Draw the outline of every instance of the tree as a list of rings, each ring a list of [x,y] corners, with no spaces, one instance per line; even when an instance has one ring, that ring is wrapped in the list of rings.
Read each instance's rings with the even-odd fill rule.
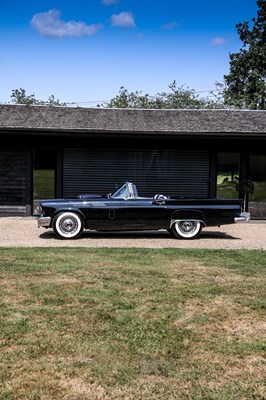
[[[186,88],[183,86],[177,88],[176,81],[175,81],[169,85],[171,92],[169,93],[162,92],[157,95],[157,101],[162,107],[159,108],[182,109],[195,109],[204,108],[205,103],[204,99],[200,98],[196,93],[194,89]]]
[[[117,95],[112,99],[108,102],[104,104],[97,106],[99,107],[101,106],[107,108],[151,108],[150,105],[151,100],[149,95],[148,94],[142,95],[142,92],[137,91],[135,92],[129,92],[126,88],[122,86],[119,91],[119,94]]]
[[[28,95],[26,94],[26,90],[21,88],[20,89],[16,89],[12,90],[11,99],[13,103],[18,104],[40,105],[53,106],[63,106],[67,105],[64,103],[60,103],[60,101],[59,100],[55,100],[54,95],[50,96],[47,101],[38,100],[36,99],[34,94]]]
[[[182,86],[178,88],[175,81],[169,85],[170,92],[164,92],[158,93],[154,96],[150,96],[149,94],[144,94],[140,91],[130,92],[123,86],[119,89],[119,94],[108,102],[99,106],[111,108],[135,108],[158,109],[189,109],[212,108],[223,108],[224,106],[221,97],[210,100],[199,97],[195,90]]]
[[[243,46],[238,53],[234,53],[230,54],[230,70],[229,74],[224,76],[225,83],[224,98],[225,104],[234,106],[238,108],[259,109],[266,110],[266,0],[257,0],[258,11],[257,18],[253,18],[251,26],[249,22],[240,23],[236,25],[237,31],[242,42]]]
[[[244,195],[244,212],[248,211],[247,210],[247,203],[248,195],[251,194],[251,196],[254,192],[255,188],[254,183],[250,180],[242,180],[236,185],[236,189],[239,190],[240,193]]]
[[[13,103],[18,104],[36,104],[36,101],[38,101],[34,98],[34,94],[28,95],[26,95],[26,93],[25,89],[19,88],[21,89],[16,89],[12,90],[11,99]]]

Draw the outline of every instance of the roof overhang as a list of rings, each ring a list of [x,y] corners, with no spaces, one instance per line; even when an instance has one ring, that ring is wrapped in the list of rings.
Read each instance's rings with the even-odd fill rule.
[[[172,110],[164,109],[160,110],[140,109],[118,109],[96,108],[80,108],[22,105],[0,105],[0,133],[26,133],[57,135],[63,134],[100,135],[143,135],[147,136],[160,135],[183,136],[187,137],[192,136],[211,137],[215,136],[224,137],[241,137],[266,138],[266,111],[240,110]]]

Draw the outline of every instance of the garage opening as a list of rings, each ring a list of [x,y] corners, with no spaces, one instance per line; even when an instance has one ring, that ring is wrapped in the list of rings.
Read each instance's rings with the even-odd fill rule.
[[[36,149],[34,152],[34,157],[33,180],[33,214],[37,214],[36,208],[38,205],[39,200],[44,199],[55,198],[55,184],[56,162],[56,157],[57,155],[55,150],[50,150]]]
[[[209,198],[210,154],[204,151],[155,150],[145,149],[130,150],[128,149],[99,149],[77,150],[68,149],[64,151],[63,158],[63,196],[68,198],[75,197],[79,194],[84,193],[100,193],[105,194],[114,190],[114,188],[125,181],[132,181],[137,187],[140,196],[149,196],[158,193],[162,193],[173,196],[188,198]]]

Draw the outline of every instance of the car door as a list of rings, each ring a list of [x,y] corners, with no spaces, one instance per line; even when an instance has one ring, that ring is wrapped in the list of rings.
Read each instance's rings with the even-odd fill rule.
[[[117,212],[120,207],[120,199],[113,199],[105,198],[107,199],[94,200],[90,201],[88,205],[82,210],[85,216],[87,223],[89,229],[102,230],[112,230],[117,229]]]
[[[120,229],[130,230],[145,229],[159,229],[168,228],[170,224],[170,220],[171,212],[168,208],[165,200],[158,200],[151,198],[143,199],[139,198],[137,199],[121,199],[120,207],[117,211],[116,222],[119,222]]]

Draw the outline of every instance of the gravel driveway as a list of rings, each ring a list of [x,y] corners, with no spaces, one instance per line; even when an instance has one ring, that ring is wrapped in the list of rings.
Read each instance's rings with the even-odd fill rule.
[[[191,241],[174,239],[165,231],[151,232],[127,232],[111,233],[93,232],[85,231],[79,239],[70,241],[61,240],[57,239],[51,229],[38,228],[35,217],[0,217],[0,247],[105,247],[129,247],[152,248],[199,248],[222,249],[261,249],[266,250],[266,221],[250,221],[246,223],[229,225],[220,227],[204,228],[199,238]]]

